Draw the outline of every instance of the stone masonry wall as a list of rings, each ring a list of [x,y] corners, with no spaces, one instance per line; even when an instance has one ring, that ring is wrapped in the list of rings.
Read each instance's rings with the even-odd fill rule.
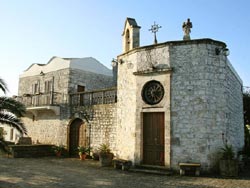
[[[37,76],[20,77],[19,80],[19,84],[18,95],[21,96],[24,94],[33,94],[34,90],[31,85],[38,84],[38,91],[42,93],[46,92],[45,91],[45,81],[53,81],[54,83],[54,92],[57,92],[67,94],[68,92],[68,80],[70,72],[69,69],[61,69],[63,70],[54,71],[46,73],[44,76],[37,75]]]
[[[93,108],[93,113],[94,111],[93,120],[89,123],[91,123],[91,147],[94,151],[97,150],[101,143],[102,144],[107,144],[110,146],[111,150],[115,154],[117,153],[116,138],[117,131],[116,126],[117,116],[116,103],[112,104],[94,105]]]
[[[53,87],[54,95],[57,99],[53,100],[60,109],[60,115],[56,115],[50,110],[28,110],[26,117],[22,118],[24,123],[28,130],[28,134],[32,139],[34,143],[55,144],[60,144],[67,145],[67,128],[71,114],[70,113],[70,109],[67,104],[69,103],[69,93],[77,92],[77,85],[85,86],[85,90],[96,90],[101,88],[110,87],[113,85],[113,81],[112,76],[107,76],[90,72],[88,72],[76,69],[63,69],[61,70],[49,72],[42,76],[39,75],[35,76],[21,77],[19,80],[19,95],[21,96],[24,94],[34,94],[34,84],[38,84],[38,92],[42,94],[45,92],[45,81],[53,81]]]
[[[171,112],[172,154],[172,160],[171,165],[173,169],[178,169],[178,162],[199,162],[202,166],[202,170],[210,170],[214,168],[218,158],[219,149],[223,146],[224,142],[222,137],[222,133],[228,132],[234,137],[228,138],[228,142],[234,144],[235,147],[240,147],[244,138],[240,129],[242,122],[242,112],[240,109],[234,116],[231,112],[236,111],[238,107],[242,108],[242,102],[240,102],[240,84],[239,81],[235,88],[232,86],[237,82],[235,76],[229,71],[226,57],[223,54],[215,55],[215,48],[220,48],[225,47],[224,43],[209,41],[205,41],[201,43],[192,43],[184,45],[173,45],[170,51],[171,66],[174,70],[172,75],[171,88]],[[237,137],[237,145],[233,140]],[[229,113],[231,115],[229,119]]]
[[[227,120],[226,127],[224,131],[224,142],[227,142],[226,141],[233,146],[235,152],[240,151],[242,151],[244,144],[244,129],[243,108],[243,102],[242,87],[242,83],[233,69],[229,61],[228,60],[227,65],[225,79],[225,84],[227,103],[227,112],[226,116]]]
[[[33,118],[33,114],[28,112],[24,118],[22,118],[23,121],[28,131],[28,136],[30,136],[33,144],[41,143],[42,144],[50,144],[61,145],[61,144],[66,146],[67,144],[67,131],[68,121],[70,120],[64,119],[65,120],[60,120],[59,116],[56,116],[53,112],[49,111],[39,111],[38,116],[34,117]]]
[[[47,111],[40,111],[37,117],[33,120],[33,113],[27,113],[23,120],[28,130],[28,134],[32,139],[33,144],[41,143],[44,144],[48,144],[63,145],[67,146],[68,140],[68,126],[72,119],[62,119],[60,120],[58,116],[55,116],[53,112]],[[96,151],[100,144],[106,143],[110,145],[112,152],[117,153],[116,140],[116,113],[117,115],[116,107],[116,103],[110,104],[96,105],[92,106],[93,112],[93,120],[90,121],[91,129],[91,148]],[[72,112],[75,114],[79,113],[80,109],[77,111]],[[85,120],[79,115],[78,118]],[[87,125],[87,131],[89,131],[88,127]],[[87,138],[89,133],[87,132]]]
[[[77,85],[80,85],[85,86],[85,91],[96,90],[105,88],[109,88],[113,86],[114,86],[113,78],[114,77],[101,74],[91,73],[93,72],[88,72],[76,69],[72,69],[70,70],[69,85],[69,91],[70,93],[77,92]]]
[[[137,57],[135,53],[132,54],[123,56],[122,59],[125,62],[122,64],[118,64],[118,70],[117,93],[117,146],[118,154],[119,158],[123,158],[125,159],[134,161],[135,153],[135,140],[137,135],[136,132],[136,102],[137,104],[136,97],[136,79],[132,71],[136,69],[136,65],[135,61]]]
[[[165,148],[165,165],[168,166],[170,165],[170,96],[170,72],[163,72],[155,70],[153,67],[159,65],[164,65],[169,68],[169,61],[168,46],[164,45],[156,46],[150,46],[138,49],[122,55],[118,57],[123,63],[118,65],[118,82],[117,86],[118,90],[117,115],[117,144],[119,157],[131,160],[136,164],[140,164],[143,160],[143,133],[142,135],[143,125],[142,121],[144,112],[164,112],[165,138],[164,136]],[[142,99],[141,92],[144,84],[152,80],[157,80],[164,86],[165,94],[164,98],[160,103],[153,106],[146,104]]]
[[[119,156],[137,163],[142,161],[143,138],[142,131],[143,126],[142,119],[143,112],[165,112],[165,166],[174,169],[179,169],[178,162],[196,162],[201,163],[203,171],[208,171],[214,168],[219,158],[218,153],[220,149],[226,142],[232,145],[238,151],[243,145],[244,138],[243,125],[241,82],[229,64],[226,56],[222,52],[216,55],[216,48],[221,49],[227,46],[222,42],[216,41],[209,39],[199,39],[201,40],[180,41],[176,41],[138,48],[118,56],[122,63],[118,65],[118,86],[117,121],[117,147]],[[141,98],[141,90],[144,84],[150,80],[159,80],[164,86],[165,94],[163,100],[158,104],[153,106],[145,104]],[[158,65],[166,64],[162,67],[170,67],[171,73],[163,73],[154,69]]]
[[[117,155],[117,147],[116,142],[117,136],[116,138],[117,130],[116,122],[117,120],[117,105],[118,104],[115,103],[111,104],[103,104],[88,106],[82,106],[74,108],[72,108],[72,114],[74,114],[71,119],[78,118],[79,118],[83,120],[83,122],[86,122],[86,134],[87,140],[88,140],[86,144],[88,144],[89,138],[89,133],[90,135],[90,148],[91,146],[93,152],[96,152],[101,144],[107,144],[109,145],[112,152],[116,155]],[[87,116],[90,117],[89,115],[92,114],[88,124],[86,118],[85,120],[86,115],[83,115],[83,113],[88,114]]]

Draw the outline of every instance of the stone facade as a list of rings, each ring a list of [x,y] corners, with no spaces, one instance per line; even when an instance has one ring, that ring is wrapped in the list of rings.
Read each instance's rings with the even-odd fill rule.
[[[119,56],[118,57],[119,61],[124,63],[118,65],[118,111],[117,115],[118,129],[118,134],[117,143],[119,153],[121,157],[130,159],[138,164],[143,163],[143,125],[142,118],[143,112],[164,112],[165,120],[165,133],[164,144],[165,158],[164,165],[173,169],[178,169],[178,162],[198,162],[202,164],[202,170],[206,171],[212,169],[218,159],[217,156],[219,149],[224,143],[232,144],[235,150],[238,151],[242,149],[244,142],[242,99],[242,82],[231,66],[226,56],[222,53],[216,55],[216,49],[223,49],[227,46],[221,42],[208,39],[200,39],[202,40],[179,41],[169,42],[156,45],[137,48]],[[156,105],[147,105],[142,99],[141,94],[143,85],[150,80],[156,80],[162,83],[164,87],[165,93],[164,97],[160,103]]]
[[[89,107],[82,106],[73,110],[72,113],[75,114],[73,118],[79,118],[83,119],[84,123],[86,120],[84,116],[80,113],[78,112],[82,112],[85,111],[92,116],[89,120],[89,123],[87,123],[87,130],[86,134],[88,141],[90,137],[90,145],[93,150],[93,152],[97,150],[101,143],[102,144],[108,144],[110,147],[112,152],[117,153],[116,138],[117,140],[117,129],[116,125],[117,117],[117,105],[118,104],[115,103],[111,104],[105,104],[93,105]]]
[[[171,47],[171,66],[174,70],[171,82],[171,110],[172,146],[172,167],[177,168],[179,162],[184,161],[192,161],[201,163],[204,170],[213,168],[219,148],[223,146],[226,142],[233,145],[236,151],[242,150],[244,142],[243,119],[241,81],[232,71],[227,58],[224,54],[216,54],[214,49],[221,49],[226,47],[224,43],[207,39],[187,42],[183,42]],[[231,135],[234,131],[234,136]]]
[[[226,43],[209,39],[173,41],[147,46],[139,47],[139,27],[134,19],[128,18],[125,23],[123,35],[123,54],[119,55],[114,62],[114,71],[117,75],[117,99],[114,90],[107,90],[92,91],[99,89],[108,88],[116,84],[106,69],[95,62],[80,66],[78,59],[72,60],[72,65],[68,62],[72,59],[52,58],[47,67],[37,66],[32,66],[20,77],[19,88],[19,95],[26,96],[26,103],[31,102],[26,116],[23,120],[34,143],[55,144],[65,144],[69,150],[73,142],[82,143],[90,146],[95,150],[103,143],[109,144],[116,157],[130,160],[135,164],[150,164],[149,160],[156,160],[156,165],[161,165],[175,170],[179,169],[178,162],[194,162],[201,163],[202,171],[209,171],[214,168],[218,159],[218,153],[223,144],[231,144],[236,151],[241,150],[244,144],[242,86],[242,82],[226,56]],[[144,99],[145,95],[149,95],[153,100],[157,100],[160,94],[160,100],[153,104]],[[145,90],[145,86],[152,81],[160,85],[149,88],[152,90]],[[85,141],[73,140],[80,134],[84,134]],[[83,130],[79,132],[80,128],[72,129],[73,126],[83,126]],[[144,145],[149,140],[156,145]],[[42,100],[38,100],[40,95],[46,95]],[[145,150],[146,147],[153,148],[150,152]],[[86,92],[79,92],[79,85],[81,90]],[[149,127],[151,131],[145,132]],[[86,114],[91,115],[86,119]],[[77,132],[72,134],[73,130]],[[53,97],[49,94],[53,93]]]
[[[79,86],[81,87],[81,91],[89,91],[96,90],[113,86],[113,79],[111,70],[109,70],[93,58],[73,59],[66,58],[66,59],[56,57],[51,59],[47,65],[33,65],[20,76],[19,83],[19,95],[18,99],[27,106],[27,115],[22,119],[28,131],[28,135],[32,138],[33,143],[54,144],[58,145],[62,144],[67,146],[68,142],[68,128],[72,119],[72,114],[70,104],[70,94],[79,92]]]
[[[32,139],[32,143],[35,144],[48,144],[63,145],[67,146],[67,132],[69,121],[69,119],[60,119],[60,116],[56,116],[52,111],[43,110],[39,110],[38,114],[35,116],[35,120],[34,117],[33,113],[30,113],[28,109],[28,111],[24,118],[22,118],[23,121],[28,130],[28,134]]]

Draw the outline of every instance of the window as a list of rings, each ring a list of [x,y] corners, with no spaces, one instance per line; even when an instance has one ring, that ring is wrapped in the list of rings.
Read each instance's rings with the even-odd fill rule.
[[[50,93],[52,90],[52,81],[51,80],[49,81],[45,81],[44,92],[46,93]]]
[[[85,86],[77,85],[77,92],[84,92],[85,90]]]
[[[39,93],[39,85],[40,84],[37,83],[33,84],[32,88],[33,86],[33,94],[35,94]]]

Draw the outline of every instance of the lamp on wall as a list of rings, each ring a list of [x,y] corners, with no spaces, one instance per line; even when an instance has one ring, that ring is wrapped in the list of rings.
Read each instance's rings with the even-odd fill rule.
[[[119,62],[119,64],[123,64],[125,62],[121,59],[117,60],[119,59],[115,59],[113,58],[111,62],[113,67],[117,65]]]
[[[44,76],[45,74],[42,70],[40,73],[40,76]]]
[[[215,50],[215,54],[217,55],[221,55],[219,54],[224,53],[222,54],[226,56],[230,55],[230,53],[229,49],[225,47],[221,48],[216,47]]]

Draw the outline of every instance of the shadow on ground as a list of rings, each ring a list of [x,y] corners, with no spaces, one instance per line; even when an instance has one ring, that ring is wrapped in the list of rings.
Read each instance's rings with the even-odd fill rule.
[[[64,187],[68,188],[89,187],[89,188],[100,187],[104,188],[109,187],[129,188],[134,187],[150,188],[154,187],[175,188],[197,188],[240,187],[245,188],[250,187],[250,180],[249,176],[236,179],[229,179],[214,177],[192,177],[186,176],[182,177],[177,175],[171,176],[166,176],[152,175],[139,173],[125,172],[120,170],[116,170],[110,167],[100,167],[98,162],[91,160],[81,161],[75,158],[14,158],[2,158],[0,160],[0,167],[1,171],[0,178],[0,188],[21,188],[25,187],[34,188],[44,188],[48,187],[55,188]]]

